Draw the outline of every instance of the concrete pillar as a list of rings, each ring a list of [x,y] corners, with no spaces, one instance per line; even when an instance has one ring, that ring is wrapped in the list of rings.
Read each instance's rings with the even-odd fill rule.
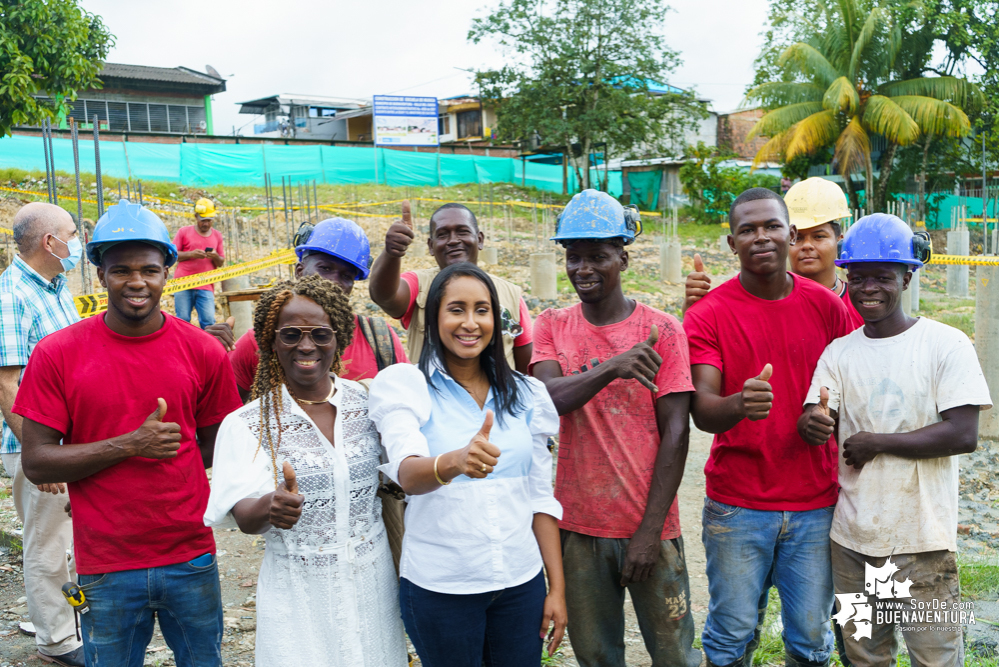
[[[918,313],[920,308],[919,306],[920,294],[920,281],[922,272],[918,270],[913,272],[913,276],[910,282],[909,290],[910,294],[910,313]]]
[[[669,240],[664,240],[659,246],[660,270],[661,280],[675,284],[683,281],[682,271],[681,248],[679,241],[674,239]]]
[[[534,297],[545,300],[551,300],[556,298],[557,294],[556,265],[554,253],[532,253],[530,257],[531,285],[531,293]]]
[[[253,327],[253,313],[254,303],[250,301],[229,302],[229,307],[230,315],[235,318],[235,323],[233,329],[234,338],[238,339],[249,329]],[[250,285],[249,276],[243,275],[222,281],[222,291],[237,291],[250,289]]]
[[[417,230],[413,241],[407,250],[407,254],[411,254],[415,257],[424,257],[428,255],[427,236],[419,230]]]
[[[994,402],[999,396],[999,266],[977,266],[976,271],[976,305],[975,328],[975,346],[980,363]],[[999,440],[999,407],[979,413],[979,437],[984,439]]]
[[[498,252],[496,247],[484,247],[479,254],[479,262],[486,265],[496,265],[498,262]]]
[[[965,297],[969,296],[969,265],[947,265],[947,296]],[[947,254],[961,256],[969,256],[970,244],[970,235],[967,229],[947,232]]]
[[[719,236],[719,251],[724,254],[732,253],[727,241],[728,234],[724,234]]]

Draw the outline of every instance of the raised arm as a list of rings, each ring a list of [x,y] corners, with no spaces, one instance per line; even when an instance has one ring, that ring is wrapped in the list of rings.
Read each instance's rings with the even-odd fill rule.
[[[691,369],[695,392],[691,406],[691,412],[696,426],[703,431],[716,434],[728,431],[745,418],[752,420],[760,420],[767,417],[772,406],[773,397],[771,385],[767,382],[772,374],[771,364],[766,364],[759,376],[746,380],[741,392],[726,396],[721,396],[722,376],[720,369],[708,364],[694,364]]]
[[[637,344],[628,351],[607,360],[582,373],[567,376],[563,376],[559,362],[552,360],[542,361],[535,364],[533,368],[533,375],[545,385],[560,416],[567,414],[583,406],[615,379],[636,379],[651,391],[658,392],[654,382],[662,361],[661,356],[652,348],[658,339],[658,328],[653,324],[648,340]]]
[[[936,458],[974,452],[977,447],[978,437],[979,405],[964,405],[941,412],[942,421],[924,427],[910,432],[885,434],[860,432],[852,436],[841,444],[845,463],[859,469],[879,454],[888,454],[905,458],[916,459]]]
[[[645,512],[641,523],[630,541],[622,570],[621,586],[625,586],[631,582],[643,581],[651,575],[659,556],[662,531],[669,510],[672,505],[683,476],[689,441],[689,419],[690,391],[665,395],[656,400],[657,424],[661,440],[657,455]]]
[[[398,481],[408,495],[420,495],[434,491],[462,474],[472,478],[485,478],[493,471],[500,455],[500,449],[488,440],[494,418],[492,410],[487,410],[483,425],[465,447],[453,450],[437,457],[425,456],[411,456],[402,461],[399,466]]]
[[[22,464],[26,477],[35,484],[73,482],[85,478],[134,456],[156,459],[175,458],[180,447],[181,434],[179,424],[161,421],[167,412],[166,402],[160,397],[157,408],[137,430],[99,442],[64,446],[60,444],[64,433],[28,418],[23,419]]]
[[[369,278],[369,294],[372,300],[390,316],[398,319],[404,315],[408,307],[411,297],[409,285],[401,277],[401,261],[415,237],[411,217],[409,200],[402,202],[402,219],[393,223],[386,232],[385,247],[372,266]]]

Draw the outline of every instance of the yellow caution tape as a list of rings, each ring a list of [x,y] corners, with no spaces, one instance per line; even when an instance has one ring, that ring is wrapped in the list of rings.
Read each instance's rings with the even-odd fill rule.
[[[274,252],[263,258],[211,271],[169,280],[163,292],[164,295],[195,288],[236,277],[252,273],[281,264],[294,264],[297,260],[294,250],[286,249]],[[106,292],[102,292],[83,296],[75,297],[74,302],[81,317],[89,317],[106,310],[108,303],[108,296]]]
[[[999,266],[999,257],[967,256],[957,256],[933,254],[928,263],[933,264],[956,265],[974,265]]]

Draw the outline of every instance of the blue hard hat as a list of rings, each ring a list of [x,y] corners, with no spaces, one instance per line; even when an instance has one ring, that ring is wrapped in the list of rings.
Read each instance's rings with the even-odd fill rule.
[[[177,261],[177,250],[170,238],[166,227],[157,215],[140,205],[122,199],[115,205],[109,207],[96,223],[93,236],[86,248],[88,259],[95,265],[99,266],[103,252],[112,246],[122,242],[131,241],[143,242],[156,246],[164,253],[166,267],[172,266]]]
[[[840,246],[839,258],[834,263],[841,267],[853,263],[889,262],[906,264],[915,269],[922,267],[929,259],[931,250],[928,233],[924,232],[914,233],[905,222],[896,216],[884,213],[875,213],[862,218],[849,228]]]
[[[324,253],[347,262],[358,269],[358,280],[367,279],[369,274],[370,244],[365,232],[353,221],[338,217],[321,221],[316,225],[308,239],[296,248],[296,253],[300,261],[304,258],[305,254],[311,251]]]
[[[566,245],[566,242],[586,239],[593,240],[617,238],[623,239],[625,245],[632,243],[641,231],[640,214],[636,208],[622,206],[612,195],[592,189],[586,189],[573,197],[558,217],[555,236],[550,239]]]

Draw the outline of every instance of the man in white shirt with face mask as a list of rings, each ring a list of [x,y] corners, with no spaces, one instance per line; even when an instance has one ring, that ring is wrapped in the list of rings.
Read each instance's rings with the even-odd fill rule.
[[[8,475],[13,479],[13,496],[17,513],[23,524],[23,572],[29,617],[34,626],[39,658],[46,663],[70,666],[85,665],[81,643],[77,636],[73,609],[61,594],[61,585],[77,579],[73,560],[66,555],[72,540],[72,521],[64,510],[67,500],[65,484],[31,484],[21,469],[20,445],[22,418],[11,411],[17,393],[21,375],[36,344],[45,336],[73,324],[80,319],[68,288],[65,273],[77,266],[83,250],[73,219],[63,208],[47,203],[30,203],[21,208],[14,218],[13,235],[19,252],[0,276],[0,406],[4,419],[0,456]]]

